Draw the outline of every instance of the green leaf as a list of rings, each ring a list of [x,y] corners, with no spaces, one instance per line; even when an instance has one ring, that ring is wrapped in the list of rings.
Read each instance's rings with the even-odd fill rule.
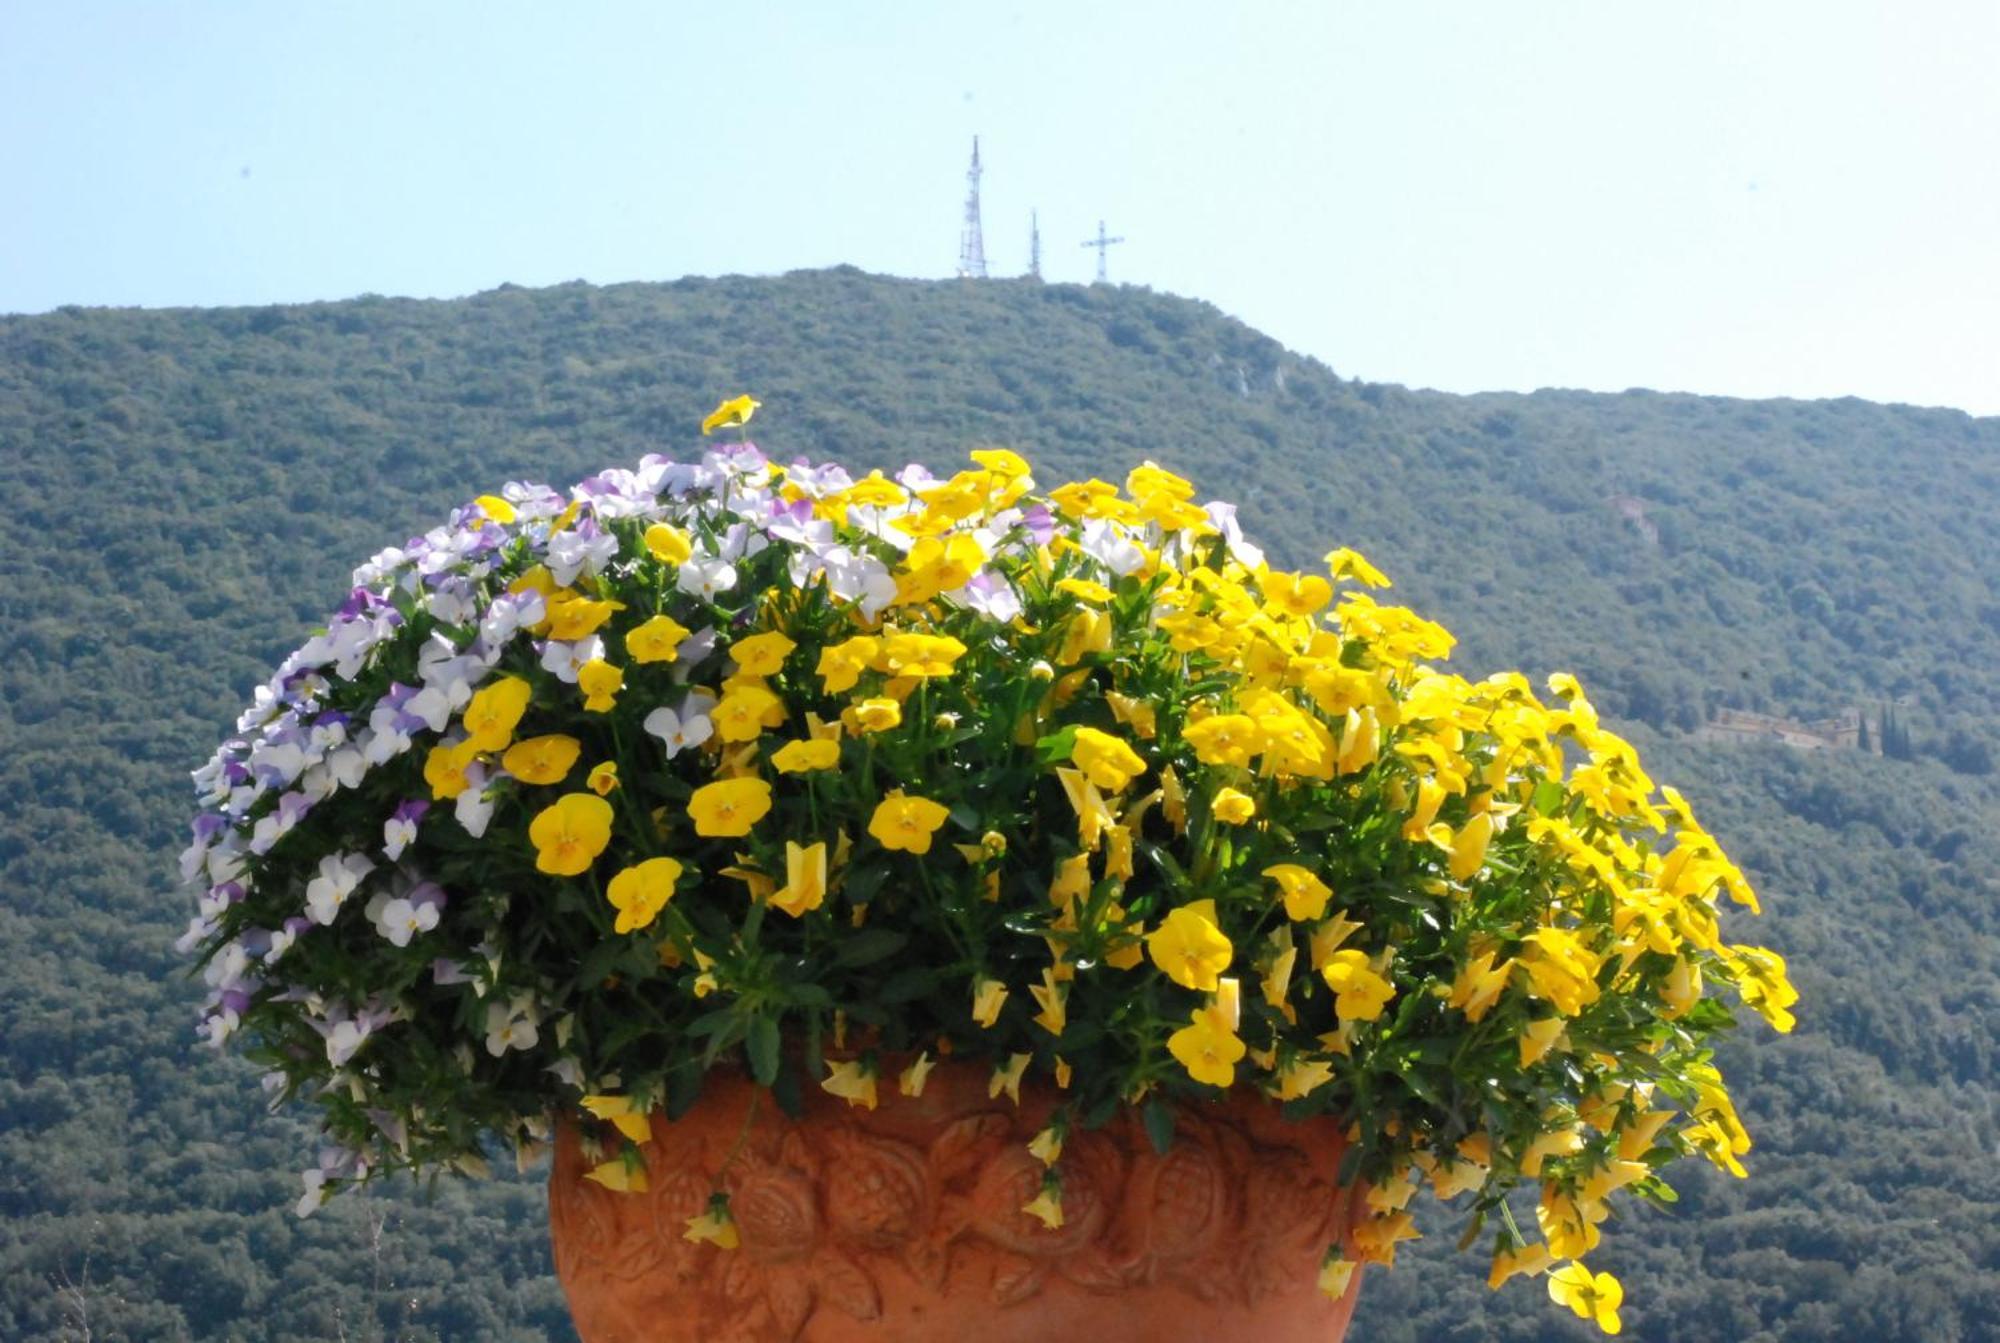
[[[908,943],[908,934],[896,930],[884,928],[863,929],[842,942],[835,954],[835,963],[849,968],[869,965],[893,955]]]
[[[594,989],[606,979],[629,946],[624,937],[601,941],[585,955],[579,964],[576,981],[579,987],[588,990]]]
[[[670,1120],[677,1120],[686,1114],[700,1098],[706,1071],[689,1059],[676,1065],[667,1072],[665,1079],[665,1113]]]
[[[870,902],[888,875],[888,865],[879,863],[868,863],[849,867],[842,881],[840,894],[852,905],[864,905]]]
[[[816,983],[800,981],[788,983],[783,987],[788,1003],[797,1006],[828,1008],[832,1006],[832,997],[828,990]]]
[[[751,1067],[753,1079],[760,1085],[771,1086],[778,1074],[780,1061],[780,1032],[777,1020],[768,1014],[760,1014],[750,1019],[745,1038],[745,1051]]]
[[[1052,764],[1067,761],[1072,757],[1077,729],[1072,725],[1057,733],[1037,739],[1036,748],[1042,764]]]
[[[940,980],[939,971],[926,967],[911,967],[898,972],[883,983],[874,997],[883,1004],[898,1004],[914,1001],[928,996],[937,986]]]
[[[790,1118],[797,1119],[803,1117],[802,1081],[797,1067],[781,1067],[771,1085],[773,1097],[780,1111]]]
[[[1174,1137],[1175,1121],[1172,1108],[1161,1098],[1156,1096],[1149,1100],[1143,1108],[1143,1121],[1149,1139],[1157,1154],[1164,1155],[1170,1151]]]
[[[728,1030],[735,1023],[736,1011],[734,1007],[725,1007],[712,1010],[697,1018],[686,1027],[686,1035],[696,1038],[712,1035]]]

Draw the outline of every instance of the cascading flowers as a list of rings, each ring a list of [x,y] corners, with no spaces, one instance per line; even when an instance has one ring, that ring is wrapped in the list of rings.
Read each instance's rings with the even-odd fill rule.
[[[814,1085],[869,1108],[917,1093],[942,1056],[992,1068],[996,1095],[1035,1074],[1063,1098],[1035,1149],[1049,1173],[1029,1212],[1060,1221],[1063,1134],[1135,1106],[1167,1141],[1175,1105],[1248,1088],[1295,1117],[1344,1116],[1371,1213],[1353,1240],[1358,1261],[1392,1262],[1420,1184],[1500,1218],[1491,1282],[1555,1267],[1550,1294],[1615,1332],[1619,1285],[1582,1266],[1618,1191],[1667,1199],[1659,1167],[1694,1152],[1739,1175],[1749,1141],[1711,1059],[1713,1037],[1734,1024],[1723,989],[1785,1031],[1795,997],[1777,953],[1723,940],[1718,902],[1756,907],[1750,887],[1674,790],[1656,788],[1566,675],[1543,698],[1516,673],[1472,682],[1440,669],[1453,641],[1439,626],[1369,595],[1388,580],[1348,549],[1311,574],[1272,567],[1223,505],[1157,465],[1040,492],[1020,456],[992,448],[952,477],[773,462],[744,440],[683,462],[656,455],[559,492],[513,483],[362,566],[333,620],[289,657],[196,780],[202,806],[182,874],[204,892],[185,938],[212,990],[199,1030],[216,1045],[240,1034],[275,1095],[317,1104],[328,1143],[305,1180],[302,1215],[340,1186],[397,1168],[478,1167],[495,1140],[530,1155],[559,1111],[592,1117],[606,1185],[644,1187],[650,1110],[685,1111],[710,1067],[744,1068],[790,1109]],[[1540,1186],[1537,1235],[1524,1234],[1501,1200],[1523,1182]],[[687,1234],[734,1242],[721,1195]],[[1341,1292],[1355,1265],[1334,1248],[1320,1285]],[[749,419],[749,398],[723,403],[703,431]]]

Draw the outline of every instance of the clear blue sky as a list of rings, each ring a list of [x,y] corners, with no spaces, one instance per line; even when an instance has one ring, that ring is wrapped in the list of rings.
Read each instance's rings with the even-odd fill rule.
[[[1857,396],[2000,411],[2000,4],[1692,3],[1211,3],[249,4],[7,0],[0,8],[0,311],[37,312],[61,305],[219,305],[331,299],[367,292],[451,297],[497,286],[783,271],[845,262],[901,276],[947,276],[954,267],[969,138],[984,137],[986,247],[997,274],[1025,269],[1029,209],[1040,209],[1049,279],[1089,280],[1096,219],[1130,239],[1111,253],[1112,278],[1205,299],[1349,375],[1449,389],[1646,386],[1736,395]]]

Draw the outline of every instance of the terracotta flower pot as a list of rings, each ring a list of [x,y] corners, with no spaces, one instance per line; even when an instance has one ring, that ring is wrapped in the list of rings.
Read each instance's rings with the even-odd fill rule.
[[[617,1193],[594,1183],[574,1125],[561,1128],[549,1193],[555,1263],[584,1343],[762,1340],[970,1340],[1035,1343],[1067,1339],[1278,1343],[1340,1340],[1355,1306],[1360,1274],[1338,1302],[1316,1289],[1317,1270],[1328,1243],[1347,1237],[1358,1203],[1335,1183],[1343,1141],[1333,1120],[1287,1124],[1274,1105],[1246,1097],[1181,1112],[1171,1152],[1159,1156],[1132,1115],[1094,1132],[1072,1131],[1061,1157],[1063,1225],[1050,1229],[1021,1209],[1039,1190],[1043,1168],[1025,1145],[1043,1125],[1056,1096],[1024,1089],[1021,1105],[988,1097],[985,1071],[942,1066],[919,1099],[902,1098],[886,1078],[880,1107],[872,1113],[815,1090],[794,1122],[744,1079],[712,1076],[700,1103],[677,1123],[653,1116],[647,1193]],[[741,1246],[727,1251],[683,1236],[717,1189],[727,1191]]]

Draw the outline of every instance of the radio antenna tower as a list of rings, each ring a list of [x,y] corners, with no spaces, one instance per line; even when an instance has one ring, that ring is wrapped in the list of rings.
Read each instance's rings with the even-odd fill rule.
[[[1108,283],[1106,261],[1106,253],[1109,246],[1126,241],[1123,237],[1107,237],[1104,222],[1100,219],[1097,238],[1080,244],[1086,248],[1096,248],[1098,253],[1096,277],[1095,283]]]
[[[1038,213],[1031,210],[1030,278],[1038,281],[1042,280],[1041,257],[1041,244],[1038,225]]]
[[[960,255],[957,273],[960,278],[987,278],[988,272],[983,245],[979,196],[979,182],[982,171],[979,155],[978,139],[975,135],[970,166],[967,176],[968,191],[961,237]]]

